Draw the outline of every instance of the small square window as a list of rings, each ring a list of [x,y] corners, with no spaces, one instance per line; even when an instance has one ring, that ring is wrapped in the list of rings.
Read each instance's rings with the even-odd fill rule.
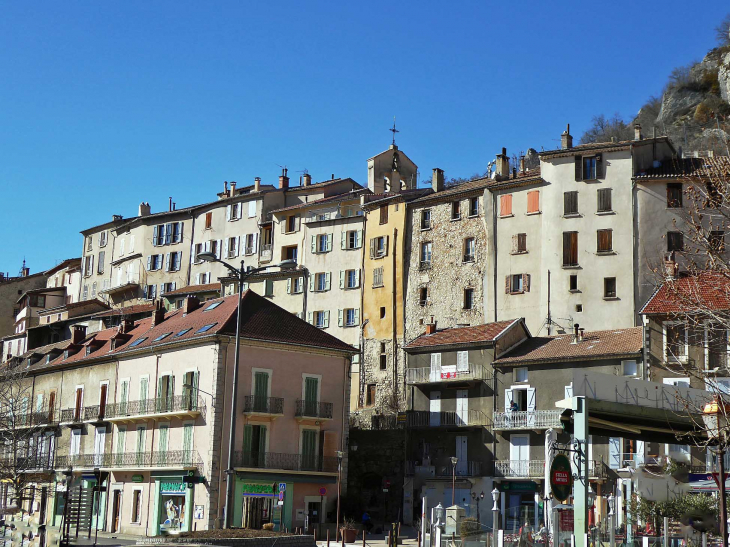
[[[419,303],[422,307],[427,305],[428,301],[428,288],[426,287],[421,287],[419,291]]]
[[[469,215],[473,217],[479,215],[479,198],[475,197],[470,199],[469,204]]]
[[[516,368],[515,371],[515,381],[518,382],[527,382],[528,380],[528,370],[525,366],[520,368]]]
[[[192,330],[191,328],[187,328],[178,332],[175,336],[176,337],[180,337],[186,334],[187,333],[191,330]]]
[[[616,285],[616,277],[605,277],[604,280],[604,298],[617,298]]]
[[[213,323],[213,324],[206,325],[202,327],[196,331],[196,334],[201,333],[207,332],[209,330],[214,327],[217,323]]]
[[[474,308],[474,288],[464,288],[464,295],[463,308],[466,310],[470,310]]]
[[[212,310],[216,308],[222,304],[222,301],[218,301],[211,304],[204,309],[205,312]]]
[[[169,332],[167,332],[169,333],[164,333],[153,340],[154,342],[161,341],[173,333]]]
[[[454,201],[453,203],[452,201],[451,214],[451,219],[454,220],[460,220],[461,218],[460,201]]]
[[[638,366],[636,360],[626,360],[622,362],[623,374],[625,376],[630,376],[634,377],[638,375]]]
[[[147,337],[143,337],[139,338],[128,347],[135,347],[139,345],[145,341],[146,339],[147,341]]]
[[[581,313],[583,312],[583,308],[582,304],[576,304],[575,309],[577,313]]]
[[[574,274],[569,276],[569,291],[573,292],[577,292],[578,290],[578,274]]]
[[[385,318],[386,314],[386,309],[383,305],[383,307],[380,307],[380,318],[383,319]]]

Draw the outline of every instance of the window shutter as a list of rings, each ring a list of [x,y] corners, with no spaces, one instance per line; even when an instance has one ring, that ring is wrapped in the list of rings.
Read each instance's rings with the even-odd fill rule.
[[[286,228],[287,222],[286,217],[283,217],[285,218],[280,221],[281,231],[282,234],[286,233]]]
[[[329,272],[328,271],[325,275],[325,290],[330,290],[331,286],[331,273]]]
[[[226,258],[230,257],[230,249],[231,245],[230,244],[230,238],[227,238],[225,241],[225,251],[224,253]]]
[[[146,284],[143,289],[143,298],[146,299],[147,299],[148,290],[148,286]]]
[[[290,279],[287,279],[287,293],[290,294],[291,294],[292,290],[292,278],[288,278]]]
[[[314,291],[315,276],[310,274],[308,277],[309,277],[309,291],[312,292]]]
[[[563,265],[570,265],[570,249],[571,245],[570,238],[570,233],[566,232],[563,235]]]
[[[171,290],[174,291],[176,288],[176,282],[172,282],[171,286]]]
[[[360,271],[358,268],[355,272],[356,280],[356,287],[360,287]]]
[[[332,251],[333,235],[333,234],[329,233],[331,234],[327,234],[326,239],[327,237],[327,245],[326,247],[328,252]]]
[[[329,310],[323,312],[324,314],[324,327],[327,328],[329,327],[329,322],[330,314]]]
[[[388,253],[389,236],[387,235],[385,236],[384,255],[387,255]]]
[[[300,227],[300,223],[301,219],[299,215],[295,216],[295,231],[299,231]]]
[[[509,294],[510,292],[510,286],[511,278],[508,274],[506,277],[505,275],[505,294]]]
[[[204,242],[204,252],[210,252],[211,250],[211,241],[208,241]]]
[[[163,228],[165,229],[164,236],[164,243],[167,245],[171,243],[172,233],[172,224],[168,224]]]
[[[345,288],[345,280],[346,272],[342,270],[340,272],[340,287],[341,289]]]
[[[376,238],[371,238],[370,243],[370,258],[374,258],[375,256],[376,242]]]
[[[582,171],[582,157],[580,156],[575,156],[574,161],[575,159],[575,180],[577,181],[581,181],[583,180]]]
[[[232,210],[230,203],[226,208],[226,217],[228,221],[231,221],[232,219],[231,208]]]
[[[601,154],[597,154],[595,158],[596,170],[596,179],[600,179],[604,178],[603,167],[602,156]]]
[[[311,324],[313,324],[313,312],[309,311],[308,313],[307,311],[307,322]]]
[[[523,291],[526,292],[530,292],[530,278],[531,278],[530,274],[524,274],[522,275],[523,279]]]
[[[256,201],[252,201],[248,202],[248,216],[252,218],[256,216]]]
[[[311,238],[311,252],[312,254],[316,254],[317,252],[317,237],[316,235],[312,235]]]
[[[340,309],[338,311],[338,326],[342,327],[343,325],[343,311],[344,310]]]
[[[346,249],[347,239],[347,238],[348,233],[345,231],[342,232],[341,233],[341,249],[344,250]]]
[[[183,236],[184,222],[180,222],[178,223],[179,227],[177,241],[177,242],[181,242],[183,240]]]
[[[253,252],[254,254],[258,252],[258,241],[259,235],[258,233],[254,233],[253,236]]]
[[[219,260],[221,258],[222,244],[222,240],[218,240],[217,251],[216,255]]]
[[[158,226],[154,226],[153,229],[153,246],[157,246],[158,236]]]
[[[358,248],[362,247],[363,234],[363,230],[357,230],[356,233],[356,248]]]
[[[512,236],[512,252],[515,253],[518,251],[518,235],[516,234]]]
[[[201,274],[199,273],[197,273],[195,277],[196,286],[200,284],[200,278]]]
[[[505,389],[505,411],[510,412],[511,410],[511,405],[513,401],[513,390],[509,389]]]
[[[147,271],[151,271],[152,263],[152,255],[149,255],[147,261]]]
[[[166,265],[165,267],[166,271],[171,271],[170,267],[171,259],[171,254],[173,253],[166,253]]]

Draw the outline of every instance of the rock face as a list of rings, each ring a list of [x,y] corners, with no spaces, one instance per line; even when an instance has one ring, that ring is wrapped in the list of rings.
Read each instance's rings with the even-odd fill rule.
[[[538,152],[533,148],[529,148],[525,155],[525,167],[529,170],[539,167],[540,163]]]
[[[663,96],[660,110],[656,121],[660,124],[671,124],[680,117],[689,113],[705,99],[705,93],[683,89],[670,88]]]
[[[723,55],[718,66],[718,81],[720,89],[720,95],[725,102],[730,103],[730,52]]]

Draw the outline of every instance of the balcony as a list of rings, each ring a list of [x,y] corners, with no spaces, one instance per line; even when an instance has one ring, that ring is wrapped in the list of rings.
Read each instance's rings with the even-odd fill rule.
[[[272,244],[261,245],[260,256],[260,262],[268,262],[272,260],[273,253],[272,248]]]
[[[544,478],[545,472],[545,460],[499,460],[495,462],[495,476],[507,478],[529,478],[533,479],[540,478]],[[594,479],[601,479],[606,477],[606,467],[603,462],[594,460],[589,462],[589,478]]]
[[[561,427],[560,414],[560,410],[537,410],[533,411],[494,412],[494,430],[533,430],[546,429],[556,427]]]
[[[20,473],[38,473],[54,470],[54,454],[47,452],[39,454],[27,456],[19,456],[13,461],[12,457],[6,455],[0,456],[0,465],[5,469],[5,473],[11,475],[15,472]]]
[[[301,472],[330,473],[337,473],[338,466],[336,457],[330,457],[314,456],[299,454],[263,452],[236,452],[234,455],[234,468],[247,468]]]
[[[63,469],[67,468],[90,469],[98,468],[105,469],[126,469],[130,470],[151,469],[196,469],[202,473],[203,467],[203,461],[195,450],[178,451],[169,450],[165,451],[112,453],[96,454],[85,454],[61,456],[56,456],[56,469]]]
[[[107,404],[104,414],[104,419],[109,422],[129,422],[151,418],[163,417],[195,418],[201,415],[205,415],[206,409],[205,402],[199,395],[185,394],[179,396],[148,399]]]
[[[332,419],[333,415],[333,404],[325,402],[311,401],[298,399],[296,402],[296,410],[295,417],[302,419],[310,418],[319,420],[326,419]]]
[[[18,415],[14,419],[9,415],[4,416],[2,420],[7,428],[11,427],[9,426],[14,423],[14,428],[24,428],[46,426],[53,426],[58,425],[58,411],[42,411],[40,412],[29,413]]]
[[[468,370],[455,370],[450,370],[443,367],[439,369],[431,369],[430,367],[418,368],[409,368],[406,372],[406,380],[409,385],[422,385],[438,383],[444,383],[474,381],[490,381],[493,377],[491,370],[482,365],[474,364],[469,364]]]
[[[112,295],[114,294],[131,290],[138,290],[140,287],[139,277],[135,275],[136,276],[131,276],[120,284],[107,288],[102,288],[99,293]]]
[[[250,416],[267,416],[274,417],[283,416],[284,398],[268,397],[263,397],[252,395],[244,397],[244,408],[243,413]]]
[[[481,476],[481,461],[458,461],[454,471],[451,461],[447,458],[438,460],[422,466],[420,462],[408,461],[406,467],[406,475],[424,478],[452,478],[455,471],[455,477],[474,477]]]
[[[419,270],[423,271],[428,270],[430,270],[432,264],[430,260],[421,260],[419,264]]]
[[[83,421],[83,408],[69,408],[61,410],[61,414],[60,423],[68,425],[71,424],[81,424]]]
[[[446,411],[439,412],[421,411],[411,411],[407,412],[407,426],[411,428],[461,427],[471,427],[490,426],[490,421],[486,414],[477,410],[469,410],[460,412]]]

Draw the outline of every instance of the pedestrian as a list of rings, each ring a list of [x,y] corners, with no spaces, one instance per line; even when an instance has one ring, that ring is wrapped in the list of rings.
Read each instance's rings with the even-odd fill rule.
[[[363,528],[369,535],[371,531],[373,526],[373,525],[371,521],[371,518],[367,511],[365,511],[362,516],[362,524]]]

